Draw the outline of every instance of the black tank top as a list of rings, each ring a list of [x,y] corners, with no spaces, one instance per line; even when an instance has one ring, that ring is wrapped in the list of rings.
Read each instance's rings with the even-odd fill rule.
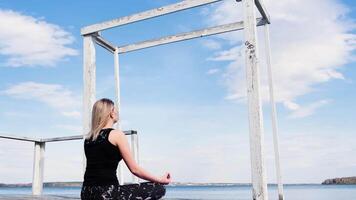
[[[122,158],[119,149],[114,145],[109,142],[108,138],[110,133],[113,128],[107,128],[101,130],[96,140],[92,141],[87,139],[84,140],[84,147],[86,158],[87,163],[85,172],[83,185],[85,186],[118,184],[118,180],[116,174],[117,167],[119,162]]]

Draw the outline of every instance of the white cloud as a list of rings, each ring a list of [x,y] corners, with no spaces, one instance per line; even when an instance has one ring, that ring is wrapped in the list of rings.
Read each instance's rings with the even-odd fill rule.
[[[311,182],[319,183],[328,178],[351,176],[355,173],[356,159],[352,156],[347,156],[356,154],[356,149],[354,146],[355,138],[349,137],[350,134],[340,133],[324,133],[322,134],[318,133],[307,132],[303,133],[290,133],[280,138],[280,151],[283,179],[288,182],[301,183],[308,179]],[[269,176],[275,177],[271,174],[274,170],[274,157],[272,140],[268,140],[266,152],[267,156],[267,163],[271,172]]]
[[[67,46],[74,42],[74,37],[68,32],[59,26],[54,24],[49,23],[41,19],[37,19],[31,16],[28,16],[15,11],[0,9],[0,35],[0,55],[4,55],[7,59],[4,64],[11,67],[30,66],[54,66],[58,61],[62,60],[67,56],[73,56],[79,54],[76,50]]]
[[[214,50],[222,48],[221,47],[221,43],[218,42],[214,40],[210,39],[205,39],[201,41],[202,45],[207,48],[210,49]]]
[[[319,100],[321,101],[314,102],[298,109],[294,109],[294,111],[287,117],[292,118],[302,118],[311,115],[319,108],[330,103],[332,101],[330,100]]]
[[[34,146],[32,142],[18,141],[6,139],[0,139],[1,152],[0,157],[1,162],[0,163],[0,175],[1,179],[0,182],[5,183],[15,183],[30,182],[32,178],[33,164],[33,158]]]
[[[67,141],[46,143],[44,158],[44,182],[55,181],[83,181],[82,167],[83,155],[82,140],[77,140],[75,141]],[[34,146],[32,142],[17,141],[6,139],[0,139],[0,146],[2,147],[2,151],[0,154],[0,160],[5,162],[0,162],[0,171],[1,183],[32,183],[33,168]]]
[[[215,53],[214,57],[210,58],[208,58],[208,60],[219,61],[234,61],[238,59],[242,56],[242,51],[240,47],[239,46],[227,50],[221,51]]]
[[[345,79],[343,75],[339,70],[344,65],[356,59],[352,53],[356,46],[356,35],[350,33],[356,26],[346,17],[348,10],[338,2],[330,0],[320,0],[310,1],[306,0],[292,1],[284,1],[270,0],[265,2],[272,17],[272,23],[270,27],[272,58],[272,64],[274,76],[275,95],[276,101],[281,103],[289,109],[293,110],[304,109],[293,114],[301,116],[311,107],[303,109],[297,102],[297,98],[315,91],[315,85],[327,82],[333,79]],[[230,49],[223,49],[215,52],[214,57],[208,60],[223,61],[231,61],[228,65],[223,75],[228,93],[226,98],[231,100],[244,101],[246,97],[245,71],[243,49],[241,43],[243,40],[242,33],[233,32],[216,36],[225,40],[226,43],[233,45]],[[242,20],[242,8],[234,1],[224,1],[216,7],[210,7],[210,12],[203,12],[209,16],[207,23],[215,25],[227,23]],[[260,71],[262,100],[265,102],[269,100],[267,80],[267,73],[265,63],[263,30],[261,26],[258,36],[261,60]],[[313,111],[319,106],[314,106]]]
[[[81,114],[79,111],[69,111],[67,112],[65,111],[60,113],[62,113],[62,115],[69,117],[76,118],[80,118]]]
[[[247,132],[243,134],[224,134],[207,137],[203,140],[193,137],[186,138],[179,141],[169,141],[167,147],[163,146],[147,149],[143,153],[141,150],[141,162],[143,166],[156,174],[160,174],[167,170],[171,173],[175,181],[188,182],[228,182],[249,183],[251,179],[250,157],[249,136]],[[296,133],[283,133],[280,138],[280,161],[282,173],[282,179],[284,183],[319,183],[328,178],[347,176],[351,176],[355,173],[356,159],[346,155],[352,155],[356,153],[356,149],[354,146],[355,138],[350,138],[346,136],[341,136],[342,133],[322,133],[324,134],[310,132]],[[276,183],[274,152],[271,133],[265,132],[265,163],[268,183]],[[178,146],[184,144],[184,150],[180,149],[169,149],[168,146]],[[159,153],[165,148],[170,153],[165,155]],[[165,163],[164,168],[160,163]],[[184,161],[177,158],[184,158]]]
[[[214,68],[213,69],[209,69],[207,72],[208,75],[216,74],[216,73],[220,72],[220,69]]]
[[[225,104],[213,106],[167,106],[159,104],[152,106],[132,104],[125,107],[127,114],[124,119],[132,122],[130,126],[124,126],[125,131],[131,129],[139,131],[139,152],[140,164],[146,169],[156,175],[160,175],[166,171],[172,172],[173,181],[200,182],[251,182],[250,166],[248,122],[244,111]],[[327,178],[354,175],[356,171],[356,158],[352,156],[356,153],[354,132],[333,132],[329,129],[316,132],[308,131],[307,127],[301,132],[288,132],[280,128],[280,147],[282,176],[284,183],[308,183],[312,182],[319,183]],[[45,181],[63,181],[82,180],[82,153],[83,147],[81,141],[69,141],[65,142],[51,143],[46,144],[45,163]],[[33,143],[5,140],[0,139],[0,160],[6,160],[6,163],[0,161],[0,172],[1,182],[30,182],[32,177]],[[268,182],[275,182],[274,154],[271,133],[267,130],[265,134],[265,151]],[[57,136],[65,135],[64,130],[80,128],[74,123],[61,123],[57,127],[61,130]],[[150,113],[150,119],[148,122],[146,113]],[[72,131],[67,135],[74,135]],[[131,180],[128,175],[126,180]]]
[[[48,84],[32,82],[23,82],[11,86],[5,90],[1,91],[0,90],[0,94],[9,96],[17,99],[32,100],[38,101],[46,104],[58,110],[64,116],[77,118],[80,116],[79,107],[81,104],[80,98],[74,95],[70,90],[65,88],[61,85],[57,84]]]

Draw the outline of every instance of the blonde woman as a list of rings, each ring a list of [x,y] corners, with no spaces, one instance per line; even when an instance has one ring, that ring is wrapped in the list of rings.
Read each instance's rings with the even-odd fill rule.
[[[118,199],[122,200],[131,199],[159,199],[165,195],[165,188],[163,185],[171,183],[170,173],[166,173],[160,177],[156,177],[145,170],[137,164],[131,154],[127,140],[125,135],[122,131],[113,129],[113,125],[118,121],[118,113],[112,100],[106,98],[102,98],[93,105],[92,113],[91,128],[90,132],[85,136],[84,147],[87,163],[81,193],[81,199],[99,200],[100,199]],[[150,181],[138,184],[120,185],[119,184],[116,174],[118,163],[122,158],[130,171],[139,178]]]

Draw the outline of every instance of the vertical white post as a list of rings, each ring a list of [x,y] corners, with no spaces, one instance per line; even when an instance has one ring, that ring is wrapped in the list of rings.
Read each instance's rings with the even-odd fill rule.
[[[90,131],[91,124],[91,120],[92,108],[96,100],[96,63],[95,42],[92,36],[88,35],[89,36],[84,36],[83,41],[83,89],[84,87],[83,94],[83,131],[83,136]],[[84,149],[83,151],[83,177],[85,172],[86,166],[86,159]]]
[[[252,190],[253,200],[268,200],[266,176],[264,161],[264,149],[263,144],[264,140],[263,125],[263,118],[262,111],[259,88],[260,81],[259,79],[258,56],[256,23],[255,6],[254,0],[243,0],[244,23],[245,47],[245,53],[247,88],[248,105],[249,121],[250,143],[251,168],[252,186]]]
[[[270,97],[272,121],[273,133],[274,148],[275,158],[276,173],[277,177],[278,189],[278,194],[279,200],[283,200],[284,198],[283,191],[283,187],[281,174],[280,167],[279,148],[278,131],[277,121],[276,108],[274,96],[273,76],[271,64],[271,57],[269,29],[269,25],[267,23],[265,26],[264,24],[265,38],[265,46],[267,63],[268,73],[269,85]]]
[[[120,86],[120,77],[119,58],[119,53],[118,48],[115,48],[114,55],[114,70],[116,94],[115,104],[116,104],[118,112],[118,121],[116,124],[116,129],[122,130],[121,129],[121,114],[120,116],[121,110],[121,105]],[[119,184],[123,185],[124,184],[123,161],[120,161],[119,164],[118,168]]]
[[[138,164],[139,164],[138,157],[138,137],[137,133],[133,133],[135,134],[131,134],[131,149],[133,157]],[[132,175],[132,181],[135,183],[139,183],[139,178],[133,174]]]
[[[33,173],[32,190],[32,194],[35,195],[41,195],[43,190],[43,183],[44,163],[44,158],[45,146],[45,142],[35,142],[34,149],[34,156]]]

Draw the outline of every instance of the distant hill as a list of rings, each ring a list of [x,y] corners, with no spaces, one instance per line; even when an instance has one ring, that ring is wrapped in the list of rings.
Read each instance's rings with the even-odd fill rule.
[[[356,177],[341,177],[343,178],[338,178],[328,179],[322,182],[322,184],[328,185],[331,184],[356,184]]]

